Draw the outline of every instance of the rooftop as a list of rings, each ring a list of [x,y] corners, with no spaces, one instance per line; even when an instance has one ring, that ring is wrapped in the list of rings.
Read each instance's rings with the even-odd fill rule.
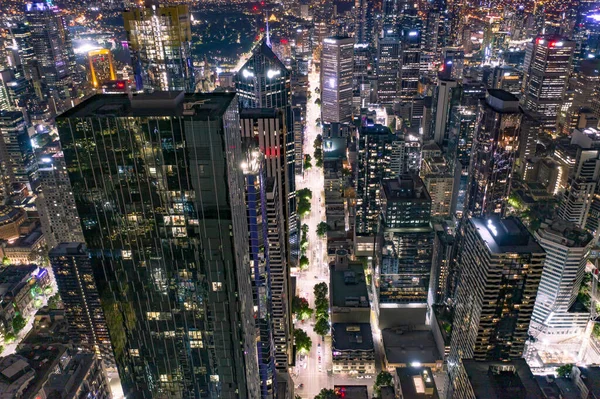
[[[492,218],[487,219],[481,218],[471,218],[470,221],[477,230],[480,237],[487,245],[491,253],[546,253],[536,241],[519,219],[514,217],[508,217],[504,219]]]
[[[541,237],[571,248],[580,248],[585,247],[590,243],[593,238],[591,234],[575,225],[574,223],[568,222],[560,219],[556,219],[550,225],[543,225],[536,233]]]
[[[64,242],[59,244],[50,251],[49,255],[52,256],[78,255],[86,255],[86,247],[84,243],[74,242]]]
[[[401,329],[394,329],[388,328],[382,330],[382,335],[385,351],[385,355],[389,364],[405,364],[409,365],[417,362],[423,364],[432,364],[443,358],[439,353],[434,339],[433,334],[430,330],[422,330],[404,331]]]
[[[59,116],[57,120],[65,118],[102,116],[109,117],[131,117],[154,116],[183,116],[184,104],[198,103],[193,106],[193,119],[208,119],[215,120],[223,115],[235,97],[236,93],[186,93],[172,91],[174,92],[159,92],[136,94],[132,95],[131,100],[127,94],[97,94]]]
[[[332,350],[337,351],[357,350],[364,351],[374,351],[374,345],[370,323],[334,323],[332,326]]]
[[[385,196],[387,201],[402,200],[410,199],[425,202],[431,201],[431,198],[421,178],[414,174],[402,175],[395,179],[388,179],[383,181],[382,184]]]
[[[368,295],[364,271],[362,264],[349,264],[347,270],[331,270],[331,287],[332,307],[338,307],[369,308]]]
[[[396,371],[400,385],[401,393],[401,397],[404,399],[435,399],[439,398],[432,371],[429,367],[403,367],[401,368],[397,368]]]
[[[334,385],[334,393],[339,397],[347,399],[369,399],[367,385]]]
[[[476,397],[491,399],[503,399],[507,398],[516,399],[538,399],[543,397],[542,392],[537,383],[529,367],[524,359],[515,359],[509,362],[489,362],[477,361],[470,359],[464,359],[462,362],[474,393]]]

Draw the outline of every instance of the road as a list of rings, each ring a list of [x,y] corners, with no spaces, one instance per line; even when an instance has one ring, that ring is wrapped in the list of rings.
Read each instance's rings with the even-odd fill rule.
[[[307,299],[310,305],[314,310],[314,299],[313,288],[317,283],[324,282],[329,283],[329,271],[327,263],[326,244],[325,240],[318,237],[316,233],[316,227],[321,221],[325,221],[324,184],[323,170],[314,166],[315,160],[313,156],[314,150],[313,144],[318,134],[321,134],[321,127],[316,125],[316,119],[321,117],[321,109],[313,102],[320,96],[314,93],[314,89],[320,86],[320,74],[313,70],[309,75],[309,88],[313,98],[307,102],[306,125],[303,145],[305,154],[310,154],[313,159],[313,167],[304,172],[304,176],[297,176],[296,184],[297,189],[308,188],[312,191],[311,212],[303,218],[301,222],[309,226],[307,255],[309,259],[309,266],[307,270],[296,274],[297,279],[297,294]],[[297,322],[295,327],[305,330],[313,342],[311,350],[307,355],[298,357],[293,375],[296,386],[296,394],[303,398],[313,399],[316,394],[323,388],[332,388],[336,385],[368,385],[371,392],[374,379],[359,379],[345,375],[332,375],[327,371],[332,369],[331,356],[331,337],[327,336],[323,339],[314,333],[313,328],[315,321],[314,317],[304,322]],[[301,383],[302,387],[298,388]]]

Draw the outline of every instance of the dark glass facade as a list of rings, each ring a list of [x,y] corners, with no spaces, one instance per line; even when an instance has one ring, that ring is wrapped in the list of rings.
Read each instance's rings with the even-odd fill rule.
[[[233,398],[258,396],[258,376],[248,248],[248,233],[244,199],[244,184],[237,98],[234,94],[191,94],[158,92],[134,97],[115,95],[95,96],[57,118],[58,129],[78,211],[107,322],[121,379],[127,398]]]

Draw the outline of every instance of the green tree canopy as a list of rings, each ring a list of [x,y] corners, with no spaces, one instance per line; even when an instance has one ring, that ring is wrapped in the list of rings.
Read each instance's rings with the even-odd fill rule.
[[[389,372],[385,371],[381,371],[377,376],[373,387],[374,389],[374,393],[378,396],[379,396],[381,387],[386,386],[392,386],[393,384],[393,378],[391,374]]]
[[[315,399],[337,399],[337,397],[335,394],[334,390],[330,389],[323,388],[314,398]]]
[[[556,371],[559,377],[570,377],[573,367],[573,364],[566,364],[562,366],[561,366],[556,369]]]
[[[300,257],[299,264],[300,269],[304,269],[308,268],[309,264],[309,259],[304,255]]]
[[[324,281],[320,283],[316,284],[313,289],[313,292],[316,298],[323,298],[327,297],[329,290],[327,285]]]
[[[329,333],[330,326],[328,320],[327,320],[323,318],[319,318],[315,324],[314,328],[314,332],[319,336],[323,336]]]
[[[305,320],[311,317],[313,313],[313,309],[310,308],[307,300],[298,296],[295,296],[292,301],[292,311],[296,316],[299,320]]]
[[[18,314],[13,318],[12,323],[13,329],[16,334],[17,334],[26,326],[27,322],[25,318],[20,314]]]
[[[297,190],[297,194],[298,198],[311,199],[312,199],[312,192],[311,190],[307,188],[302,188],[304,189]]]
[[[317,235],[322,238],[323,237],[324,237],[327,232],[328,230],[329,232],[329,225],[325,222],[320,222],[317,226]]]
[[[301,329],[295,329],[294,332],[294,338],[297,350],[300,352],[305,352],[303,353],[309,352],[312,346],[312,341],[305,331]]]

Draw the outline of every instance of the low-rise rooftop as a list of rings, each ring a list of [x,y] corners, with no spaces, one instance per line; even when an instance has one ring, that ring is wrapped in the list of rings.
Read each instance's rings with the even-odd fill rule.
[[[332,349],[335,351],[374,351],[374,345],[370,323],[334,323],[332,326]]]

